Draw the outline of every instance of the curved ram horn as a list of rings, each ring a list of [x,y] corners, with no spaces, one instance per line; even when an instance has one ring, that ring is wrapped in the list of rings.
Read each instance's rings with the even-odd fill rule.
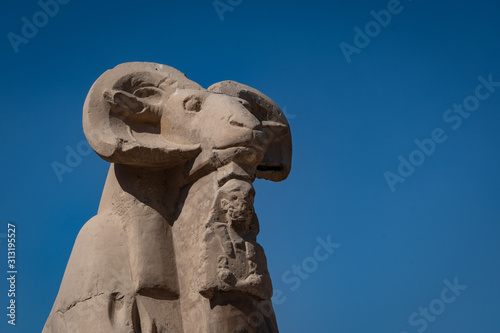
[[[195,157],[200,151],[199,145],[181,145],[167,141],[161,134],[161,119],[165,101],[177,88],[204,89],[196,83],[187,79],[183,73],[171,67],[153,63],[131,62],[119,65],[101,75],[92,86],[85,101],[83,112],[83,126],[85,134],[90,144],[97,154],[105,160],[114,163],[147,166],[157,166],[168,167],[177,165]]]

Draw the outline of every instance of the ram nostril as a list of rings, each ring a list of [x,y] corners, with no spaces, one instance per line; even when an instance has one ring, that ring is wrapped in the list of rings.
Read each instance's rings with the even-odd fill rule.
[[[252,130],[262,130],[262,124],[256,119],[249,119],[244,117],[241,120],[231,115],[229,119],[229,124],[235,126],[245,128]]]
[[[242,127],[246,127],[243,123],[238,121],[239,120],[231,119],[230,119],[229,123],[234,126]]]

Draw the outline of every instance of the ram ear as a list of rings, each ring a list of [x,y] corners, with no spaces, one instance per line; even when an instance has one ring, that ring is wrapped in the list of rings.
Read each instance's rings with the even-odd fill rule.
[[[162,114],[162,98],[164,93],[161,89],[154,87],[146,87],[135,90],[133,94],[119,90],[106,90],[103,95],[104,98],[108,103],[110,107],[110,112],[115,116],[127,122],[129,122],[131,127],[137,124],[146,123],[155,124],[159,124]]]
[[[291,169],[292,147],[291,135],[288,121],[283,113],[274,101],[259,91],[255,89],[240,83],[232,81],[223,81],[210,86],[207,90],[211,92],[222,93],[232,97],[238,98],[248,102],[247,106],[255,117],[259,119],[270,141],[266,152],[262,160],[258,166],[256,176],[260,178],[275,181],[281,181],[287,178]]]
[[[136,114],[145,108],[145,105],[135,96],[131,94],[124,91],[106,90],[103,95],[104,99],[110,104],[110,109],[112,113],[116,114],[120,114],[126,117],[132,114]]]
[[[161,118],[165,101],[171,91],[158,88],[162,82],[169,82],[170,86],[175,87],[179,86],[179,80],[183,81],[180,86],[190,85],[197,86],[194,82],[187,80],[182,73],[170,67],[151,63],[126,63],[104,73],[92,86],[84,104],[83,121],[84,132],[90,144],[97,154],[107,161],[113,163],[143,166],[153,166],[170,167],[179,165],[195,157],[200,151],[199,145],[181,145],[169,142],[161,134]]]

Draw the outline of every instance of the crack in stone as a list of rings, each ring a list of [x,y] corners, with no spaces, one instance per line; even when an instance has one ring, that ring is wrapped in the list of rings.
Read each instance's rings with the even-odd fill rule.
[[[65,313],[77,305],[77,304],[85,302],[95,297],[96,297],[106,294],[104,293],[99,293],[99,294],[91,296],[82,300],[78,301],[75,302],[69,305],[66,309],[62,310],[55,311],[57,312],[55,313],[59,313],[64,315]]]

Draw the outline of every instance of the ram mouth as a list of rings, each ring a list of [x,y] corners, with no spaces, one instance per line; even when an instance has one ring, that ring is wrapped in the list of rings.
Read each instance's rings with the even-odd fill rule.
[[[287,178],[290,171],[290,167],[285,164],[281,163],[262,163],[256,166],[256,177],[262,179],[270,180],[276,182],[282,181]]]
[[[257,171],[268,172],[279,172],[284,170],[282,169],[284,169],[282,165],[263,164],[262,164],[261,164],[257,166]]]

